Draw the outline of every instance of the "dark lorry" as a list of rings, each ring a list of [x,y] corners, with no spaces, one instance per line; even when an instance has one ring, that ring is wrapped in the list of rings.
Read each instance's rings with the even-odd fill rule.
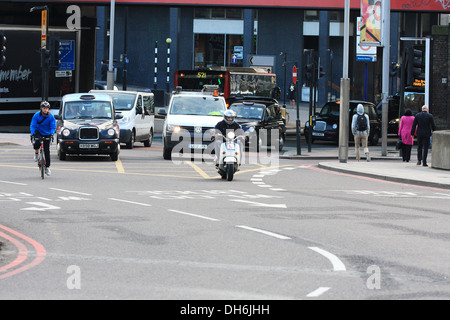
[[[39,104],[43,97],[43,87],[41,61],[41,29],[34,27],[5,27],[1,26],[0,31],[6,38],[6,60],[0,68],[0,127],[9,126],[29,126],[33,114],[39,110]],[[48,73],[48,99],[53,109],[58,107],[60,98],[65,94],[75,92],[76,77],[71,60],[75,56],[76,32],[62,29],[56,31],[49,31],[49,35],[60,40],[61,48],[57,48],[61,54],[59,65]],[[46,47],[49,48],[49,40]]]

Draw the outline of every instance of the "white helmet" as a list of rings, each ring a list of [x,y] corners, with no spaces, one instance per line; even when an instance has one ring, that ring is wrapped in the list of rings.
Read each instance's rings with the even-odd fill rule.
[[[236,114],[233,110],[232,110],[229,109],[224,112],[224,120],[227,124],[231,125],[234,121],[237,115]]]

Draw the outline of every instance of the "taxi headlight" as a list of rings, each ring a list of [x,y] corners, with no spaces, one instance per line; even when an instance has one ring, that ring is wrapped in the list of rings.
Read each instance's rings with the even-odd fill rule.
[[[337,129],[338,126],[335,122],[332,126],[333,129]]]
[[[110,136],[114,136],[116,132],[113,128],[109,128],[111,129],[108,129],[107,134]]]
[[[61,132],[64,137],[68,137],[70,134],[70,130],[66,128],[67,129],[63,129],[62,132]]]

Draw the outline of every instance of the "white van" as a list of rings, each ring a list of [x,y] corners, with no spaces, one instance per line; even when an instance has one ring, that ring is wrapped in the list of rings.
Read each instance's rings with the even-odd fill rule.
[[[116,114],[120,114],[124,117],[118,121],[120,132],[120,143],[125,143],[127,149],[132,149],[134,145],[134,142],[142,142],[146,148],[151,146],[154,134],[154,94],[149,92],[126,91],[114,90],[89,90],[92,92],[108,94],[112,98]]]

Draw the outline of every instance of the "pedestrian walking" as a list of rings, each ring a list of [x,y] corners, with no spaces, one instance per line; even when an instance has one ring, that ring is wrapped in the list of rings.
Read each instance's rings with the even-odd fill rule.
[[[364,113],[364,108],[362,104],[357,104],[357,113],[353,115],[351,129],[354,136],[355,148],[356,158],[359,162],[360,158],[360,145],[362,144],[366,158],[369,163],[370,159],[368,144],[368,138],[370,130],[370,123],[368,115]]]
[[[422,112],[417,113],[414,119],[410,133],[412,137],[416,131],[417,132],[418,150],[417,154],[418,160],[417,165],[421,165],[427,167],[427,161],[428,149],[430,145],[430,139],[432,135],[432,132],[436,130],[436,126],[435,124],[434,117],[429,113],[429,109],[427,105],[422,105]]]
[[[295,103],[296,93],[295,84],[292,82],[291,82],[288,93],[288,99],[290,100],[290,104],[293,109],[295,107]]]
[[[402,156],[403,162],[409,162],[410,160],[412,146],[414,143],[414,138],[411,134],[411,131],[414,120],[414,117],[410,109],[407,109],[404,114],[401,118],[398,132],[398,136],[400,136],[402,143]]]

